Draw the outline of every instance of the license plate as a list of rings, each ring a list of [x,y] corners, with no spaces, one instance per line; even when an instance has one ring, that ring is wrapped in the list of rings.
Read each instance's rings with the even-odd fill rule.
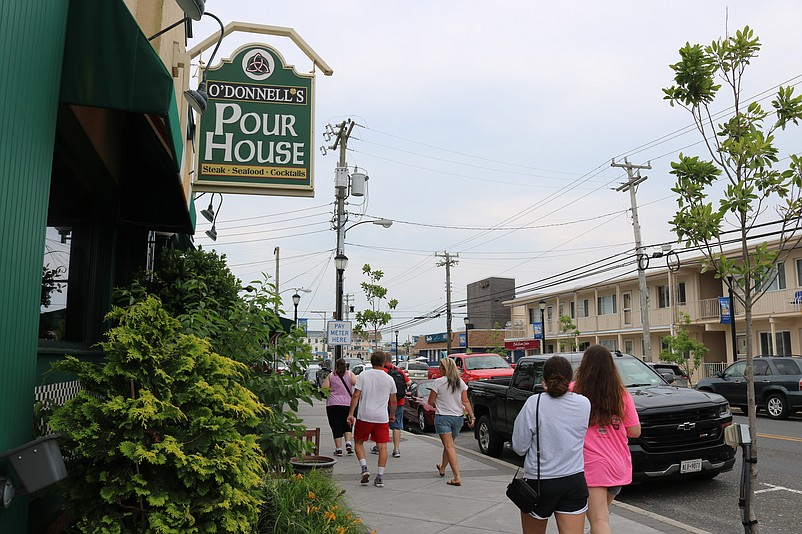
[[[680,471],[681,474],[699,472],[702,470],[702,459],[693,459],[691,460],[686,460],[681,462]]]

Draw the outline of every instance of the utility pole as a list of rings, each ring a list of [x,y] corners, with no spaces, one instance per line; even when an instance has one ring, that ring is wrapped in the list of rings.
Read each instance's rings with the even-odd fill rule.
[[[450,270],[451,266],[455,265],[459,262],[454,258],[458,258],[458,254],[451,255],[446,251],[442,254],[436,253],[435,256],[444,258],[444,260],[435,264],[439,267],[442,266],[446,266],[446,287],[447,309],[447,354],[451,354],[452,344],[452,333],[451,324],[452,320],[451,303],[451,291]]]
[[[643,249],[637,208],[636,193],[638,185],[648,178],[640,176],[640,169],[651,169],[650,162],[645,165],[632,165],[625,157],[623,165],[612,160],[611,166],[625,169],[628,176],[627,182],[615,189],[620,192],[628,191],[630,196],[635,243],[638,266],[638,279],[643,337],[644,354],[646,361],[652,361],[651,341],[650,334],[649,297],[645,271],[648,265],[648,257]]]
[[[336,237],[336,256],[344,257],[344,239],[346,219],[345,212],[345,201],[348,191],[348,179],[346,155],[347,149],[347,144],[355,124],[350,118],[337,125],[337,132],[332,131],[330,125],[327,129],[327,133],[334,136],[334,142],[330,149],[335,150],[339,149],[339,159],[335,179],[336,211],[335,215]],[[343,269],[336,269],[336,303],[335,320],[343,321]],[[342,346],[338,344],[335,348],[335,360],[342,358]]]

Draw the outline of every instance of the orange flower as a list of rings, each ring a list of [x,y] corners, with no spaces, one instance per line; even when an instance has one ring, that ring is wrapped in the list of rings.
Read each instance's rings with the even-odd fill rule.
[[[315,493],[311,491],[308,494],[309,499],[315,499]]]

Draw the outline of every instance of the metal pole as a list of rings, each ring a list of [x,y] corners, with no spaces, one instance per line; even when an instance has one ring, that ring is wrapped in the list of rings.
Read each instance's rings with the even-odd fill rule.
[[[279,253],[280,249],[278,246],[274,248],[275,260],[275,283],[276,295],[280,294],[279,293]],[[278,315],[279,299],[277,299],[275,305],[275,311]]]

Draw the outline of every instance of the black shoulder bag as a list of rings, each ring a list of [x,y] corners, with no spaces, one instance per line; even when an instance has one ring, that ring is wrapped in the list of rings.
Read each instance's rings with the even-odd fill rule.
[[[524,478],[517,478],[519,467],[506,490],[506,496],[520,509],[522,513],[530,513],[534,510],[538,502],[540,491],[540,457],[539,436],[540,436],[538,416],[540,399],[539,393],[536,405],[536,439],[537,461],[537,490],[531,487]]]

